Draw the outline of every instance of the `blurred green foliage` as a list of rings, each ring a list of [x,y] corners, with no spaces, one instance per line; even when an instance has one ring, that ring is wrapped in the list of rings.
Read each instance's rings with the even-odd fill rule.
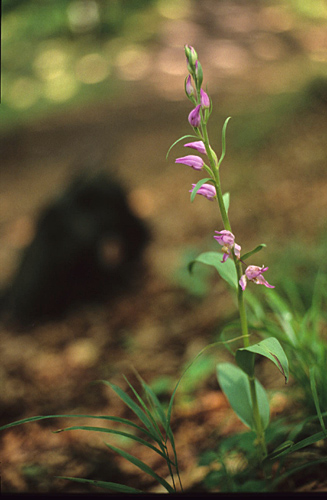
[[[142,52],[142,45],[149,42],[157,36],[161,0],[86,0],[3,0],[2,5],[2,115],[0,127],[7,127],[15,122],[18,114],[20,121],[35,115],[71,105],[84,100],[104,98],[112,99],[121,88],[121,84],[115,83],[115,67],[130,63],[136,65]]]

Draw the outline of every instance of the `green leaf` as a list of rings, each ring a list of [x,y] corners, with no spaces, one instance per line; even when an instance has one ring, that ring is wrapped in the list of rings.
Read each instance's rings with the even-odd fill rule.
[[[190,262],[188,267],[190,272],[192,272],[193,266],[197,262],[212,266],[216,269],[222,278],[230,285],[235,289],[238,289],[238,284],[236,268],[232,259],[227,259],[226,262],[222,263],[223,254],[216,252],[206,252],[199,255],[194,261]]]
[[[184,139],[189,138],[194,138],[198,139],[198,136],[194,135],[188,135],[190,134],[186,135],[185,135],[175,141],[170,147],[166,155],[166,159],[167,159],[169,154],[171,150],[176,144]]]
[[[236,353],[235,360],[239,367],[251,376],[253,375],[254,361],[255,354],[261,355],[267,358],[273,362],[284,376],[286,384],[289,376],[289,369],[287,357],[281,345],[277,339],[273,337],[269,337],[256,344],[249,346],[250,347],[239,348]]]
[[[126,452],[126,451],[120,449],[106,443],[106,446],[110,448],[113,452],[114,451],[133,464],[147,474],[148,474],[161,484],[169,493],[173,493],[175,491],[174,490],[165,479],[162,478],[158,475],[146,464],[142,461]]]
[[[254,249],[241,256],[241,260],[245,260],[247,259],[254,254],[260,251],[261,249],[266,247],[266,244],[260,244]]]
[[[220,165],[224,158],[226,150],[226,133],[227,125],[231,117],[228,117],[225,121],[222,130],[222,153],[218,163],[218,169]]]
[[[191,202],[193,202],[198,190],[202,187],[201,186],[207,182],[213,180],[210,178],[204,178],[197,182],[197,183],[191,193]]]
[[[74,482],[90,484],[100,488],[117,492],[124,493],[143,493],[143,491],[138,489],[123,485],[122,484],[109,482],[94,480],[79,478],[68,477],[60,476],[56,476],[56,478],[61,479],[69,480]]]
[[[253,419],[253,410],[251,398],[249,381],[247,376],[241,368],[229,363],[222,363],[217,365],[217,375],[218,381],[222,390],[226,396],[232,408],[243,423],[251,429],[255,431],[255,425]],[[270,414],[268,398],[265,390],[259,382],[260,381],[255,380],[255,384],[257,396],[259,411],[264,429],[268,427]]]
[[[223,195],[223,200],[225,207],[226,213],[228,214],[229,207],[230,203],[230,194],[231,193],[227,192]]]
[[[214,347],[225,345],[228,343],[231,343],[243,338],[243,336],[239,336],[232,339],[219,341],[206,345],[192,360],[187,366],[179,379],[176,384],[171,397],[170,400],[168,408],[167,417],[168,424],[170,423],[173,403],[177,390],[181,381],[191,367],[204,352]]]

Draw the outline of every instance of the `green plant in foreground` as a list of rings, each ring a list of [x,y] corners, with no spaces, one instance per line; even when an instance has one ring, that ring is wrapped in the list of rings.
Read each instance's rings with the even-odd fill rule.
[[[327,323],[326,309],[327,301],[327,275],[323,273],[318,273],[315,282],[312,298],[311,305],[306,307],[302,304],[300,295],[296,287],[291,282],[284,285],[286,297],[275,291],[265,296],[265,302],[260,302],[253,295],[248,303],[250,320],[253,328],[268,336],[272,335],[282,342],[290,362],[290,373],[298,385],[303,406],[307,415],[312,415],[316,413],[318,400],[322,411],[327,411],[327,379],[326,375],[327,357],[326,329]]]
[[[136,425],[132,420],[111,416],[77,415],[52,415],[31,417],[2,426],[0,430],[6,429],[23,424],[53,418],[73,418],[82,419],[89,418],[106,422],[114,422],[123,426],[124,430],[118,429],[113,429],[103,426],[93,426],[77,425],[54,431],[58,433],[68,431],[80,430],[110,434],[127,438],[149,448],[167,462],[167,467],[171,480],[170,484],[145,463],[139,459],[125,451],[109,444],[105,443],[108,448],[117,453],[154,479],[169,493],[177,492],[176,480],[182,490],[177,457],[173,434],[170,426],[170,422],[173,400],[177,387],[174,391],[166,414],[154,391],[139,377],[144,393],[143,399],[125,377],[125,379],[134,396],[134,399],[118,386],[107,381],[99,381],[112,389],[121,399],[124,403],[134,414],[141,423]],[[141,493],[141,490],[123,485],[118,483],[60,476],[60,478],[81,483],[89,483],[102,489],[124,493]]]

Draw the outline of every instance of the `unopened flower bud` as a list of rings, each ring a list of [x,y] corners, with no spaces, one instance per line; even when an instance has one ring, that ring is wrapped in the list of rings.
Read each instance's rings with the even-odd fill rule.
[[[209,108],[210,106],[210,100],[208,94],[201,88],[200,92],[201,96],[201,107],[204,108]]]
[[[201,108],[201,104],[199,104],[189,113],[188,120],[191,126],[194,127],[199,127],[201,123],[201,116],[200,112]]]
[[[195,64],[198,58],[197,54],[195,50],[192,46],[188,45],[185,45],[185,54],[187,59],[188,69],[189,69],[191,73],[193,73],[195,68]]]
[[[185,81],[185,91],[188,97],[192,97],[190,96],[194,95],[194,89],[191,82],[191,76],[190,73]]]

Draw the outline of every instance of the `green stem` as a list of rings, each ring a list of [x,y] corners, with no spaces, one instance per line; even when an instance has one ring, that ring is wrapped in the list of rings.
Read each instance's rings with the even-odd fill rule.
[[[212,153],[209,142],[206,124],[202,124],[202,130],[203,140],[206,150],[212,172],[214,176],[214,180],[216,185],[217,200],[219,205],[221,215],[223,220],[224,228],[231,231],[231,226],[229,220],[224,203],[223,198],[221,187],[217,162]]]
[[[266,447],[264,431],[260,414],[259,409],[256,390],[255,380],[254,376],[248,376],[249,381],[254,423],[257,437],[256,440],[258,455],[260,462],[267,456],[267,449]],[[250,345],[249,340],[249,336],[248,325],[244,300],[244,293],[240,285],[238,288],[238,304],[244,347],[248,347]],[[233,253],[234,262],[236,267],[238,279],[239,280],[242,274],[242,267],[241,263]]]
[[[225,229],[232,232],[230,223],[226,209],[224,204],[220,181],[218,164],[212,153],[209,142],[206,124],[202,123],[202,132],[203,140],[212,171],[213,172],[219,207]],[[253,377],[248,376],[253,412],[253,418],[257,437],[256,442],[260,462],[267,456],[267,452],[263,426],[259,411],[254,375]],[[243,291],[240,285],[238,285],[238,306],[244,347],[250,346],[249,337],[248,325],[244,300]],[[242,265],[233,252],[233,258],[239,281],[243,273],[242,269]]]

